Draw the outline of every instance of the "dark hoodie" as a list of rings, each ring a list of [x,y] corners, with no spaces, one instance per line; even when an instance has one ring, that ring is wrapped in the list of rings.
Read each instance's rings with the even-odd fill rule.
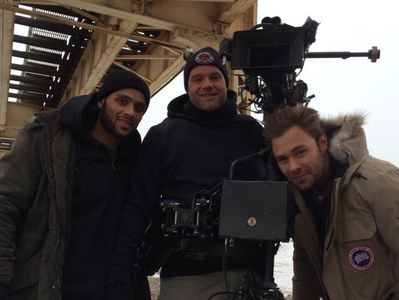
[[[231,163],[236,159],[258,151],[263,148],[262,127],[253,117],[237,114],[236,95],[233,91],[229,91],[226,104],[216,111],[207,111],[201,110],[192,105],[186,94],[175,99],[168,105],[168,118],[158,125],[151,128],[145,140],[145,149],[160,149],[154,152],[159,155],[146,163],[152,164],[146,167],[154,171],[158,163],[162,165],[162,177],[157,178],[155,186],[159,187],[159,194],[166,198],[177,200],[190,205],[192,200],[201,190],[210,188],[228,178],[228,174]],[[257,163],[250,163],[237,168],[235,179],[242,179],[249,180],[260,179],[261,175]]]
[[[69,223],[66,244],[66,253],[63,271],[62,292],[64,300],[100,300],[105,298],[105,284],[106,270],[109,264],[117,231],[117,227],[124,204],[129,171],[136,157],[140,142],[140,137],[137,130],[128,138],[121,141],[116,153],[111,153],[103,144],[92,138],[90,131],[94,125],[97,117],[98,111],[96,107],[94,94],[72,98],[65,106],[60,109],[60,122],[72,130],[75,137],[75,159],[69,163],[74,165],[73,178],[72,201],[69,214]]]

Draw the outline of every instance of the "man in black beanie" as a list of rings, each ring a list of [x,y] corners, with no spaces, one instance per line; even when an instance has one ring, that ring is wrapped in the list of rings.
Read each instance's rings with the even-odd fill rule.
[[[107,74],[98,93],[74,97],[59,109],[36,114],[34,120],[22,129],[14,143],[11,151],[0,160],[0,300],[105,300],[105,287],[106,273],[112,253],[120,217],[124,205],[129,174],[136,160],[141,140],[137,127],[149,105],[150,93],[146,83],[133,73],[122,70],[114,70]]]
[[[168,106],[168,117],[161,123],[151,128],[144,139],[142,146],[142,151],[132,184],[135,194],[129,198],[121,223],[112,269],[113,284],[109,289],[121,292],[127,285],[129,268],[136,262],[132,254],[142,241],[144,228],[151,222],[153,231],[159,231],[162,222],[159,214],[160,200],[172,200],[178,202],[183,207],[190,207],[194,198],[202,191],[208,190],[228,177],[230,165],[235,159],[257,152],[263,148],[262,127],[253,117],[237,114],[236,93],[228,89],[228,72],[219,55],[214,49],[206,47],[192,54],[188,59],[184,69],[184,85],[187,92],[171,101]],[[205,300],[219,293],[224,294],[211,299],[225,299],[227,293],[239,288],[244,282],[245,270],[257,267],[263,269],[264,249],[251,243],[237,243],[225,253],[224,240],[212,237],[192,239],[184,239],[180,244],[172,244],[172,249],[157,249],[157,235],[153,234],[150,243],[154,249],[173,253],[163,262],[160,278],[161,282],[159,300]],[[263,165],[256,160],[236,167],[236,179],[249,180],[262,179],[264,172]],[[162,261],[162,255],[151,254],[147,259],[158,260],[155,264]],[[223,270],[223,255],[226,255],[226,281]],[[163,241],[170,244],[169,240]]]

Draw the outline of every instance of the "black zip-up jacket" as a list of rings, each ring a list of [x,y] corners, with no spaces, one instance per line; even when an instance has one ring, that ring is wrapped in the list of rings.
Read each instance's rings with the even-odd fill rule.
[[[160,218],[157,214],[161,197],[181,202],[189,206],[196,195],[202,190],[210,188],[228,177],[230,165],[234,160],[249,154],[255,153],[263,148],[262,127],[253,117],[237,114],[236,95],[233,91],[228,91],[228,102],[220,109],[216,111],[203,111],[190,104],[187,93],[171,101],[168,107],[168,117],[161,123],[151,128],[144,139],[142,146],[142,151],[132,184],[134,192],[129,200],[122,223],[120,237],[113,260],[114,264],[114,275],[123,273],[124,266],[131,266],[133,248],[141,243],[145,227],[152,221],[152,227],[159,228]],[[171,276],[206,273],[222,269],[221,260],[206,261],[195,259],[185,259],[181,253],[173,253],[163,266],[161,276]],[[259,162],[251,162],[238,168],[236,179],[263,179],[263,167]],[[204,240],[200,247],[205,250],[209,244]],[[248,264],[238,264],[237,268],[246,268]]]

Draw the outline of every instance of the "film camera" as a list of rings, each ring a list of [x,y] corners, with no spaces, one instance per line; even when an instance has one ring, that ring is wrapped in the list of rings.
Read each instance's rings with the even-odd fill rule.
[[[261,181],[250,181],[234,180],[234,171],[236,166],[258,158],[267,156],[269,151],[265,149],[259,152],[243,157],[233,162],[230,169],[229,179],[223,181],[208,190],[202,190],[194,197],[190,207],[182,206],[179,202],[168,199],[163,199],[161,205],[163,209],[165,218],[164,235],[168,237],[179,236],[190,238],[199,238],[203,239],[219,237],[233,239],[246,239],[262,241],[271,241],[284,240],[288,238],[287,231],[288,217],[290,208],[288,186],[286,181],[267,180]]]
[[[272,18],[264,18],[261,24],[256,25],[253,30],[235,32],[232,40],[224,39],[220,46],[220,53],[226,57],[231,63],[232,70],[241,69],[245,74],[245,87],[256,97],[254,103],[257,107],[259,111],[269,113],[277,106],[285,104],[292,105],[303,102],[308,102],[310,99],[306,98],[307,86],[302,80],[296,81],[296,70],[302,69],[309,47],[315,40],[318,23],[308,18],[303,26],[299,27],[294,27],[286,24],[282,24],[279,17]]]
[[[277,17],[265,17],[260,24],[256,25],[252,30],[235,32],[232,39],[224,39],[220,45],[220,53],[231,63],[231,70],[242,70],[245,75],[245,87],[256,99],[249,101],[249,105],[254,104],[258,112],[263,112],[265,117],[277,107],[281,105],[294,105],[298,103],[308,103],[313,96],[307,97],[307,84],[301,80],[297,80],[297,71],[302,69],[306,58],[334,58],[367,57],[374,63],[380,56],[380,52],[376,46],[367,52],[309,52],[310,45],[315,42],[317,28],[319,24],[309,17],[302,27],[295,27],[285,24],[281,24],[281,19]]]

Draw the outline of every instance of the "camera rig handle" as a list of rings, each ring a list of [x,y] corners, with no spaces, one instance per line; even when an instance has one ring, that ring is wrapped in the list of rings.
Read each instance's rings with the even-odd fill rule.
[[[380,50],[375,46],[374,46],[367,52],[310,52],[306,54],[305,53],[305,58],[339,58],[346,59],[352,57],[365,57],[369,58],[372,62],[376,62],[380,57]]]

